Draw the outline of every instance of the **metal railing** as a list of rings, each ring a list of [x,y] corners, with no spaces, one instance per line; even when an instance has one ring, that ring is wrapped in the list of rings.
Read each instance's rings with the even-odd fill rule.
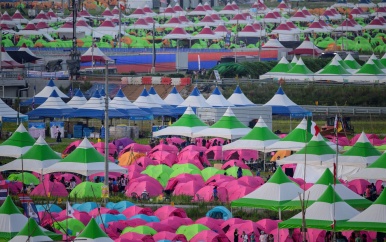
[[[341,114],[360,115],[386,115],[386,107],[369,107],[347,106],[325,106],[305,105],[301,105],[301,107],[305,108],[313,113],[313,115],[318,114],[330,115],[335,114]]]

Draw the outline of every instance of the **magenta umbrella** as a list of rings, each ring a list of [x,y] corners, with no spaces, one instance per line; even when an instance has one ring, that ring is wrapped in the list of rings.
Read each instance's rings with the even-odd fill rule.
[[[222,184],[218,182],[221,180],[222,181],[231,181],[237,179],[232,176],[229,176],[221,174],[216,174],[218,175],[215,175],[209,178],[205,183],[207,185],[218,185]]]
[[[185,236],[181,234],[176,234],[171,232],[165,231],[163,231],[158,233],[152,236],[155,241],[165,240],[176,241],[187,242],[187,240]]]
[[[34,190],[29,194],[32,196],[37,196],[56,197],[67,197],[68,195],[68,193],[64,185],[60,182],[52,182],[48,180],[44,180],[44,181],[35,187]]]
[[[157,231],[158,232],[166,231],[171,232],[175,232],[175,230],[174,230],[169,226],[165,224],[163,224],[159,222],[150,222],[146,224],[145,225],[150,227]]]
[[[222,234],[219,234],[213,231],[209,230],[205,230],[198,233],[192,238],[191,238],[190,242],[199,242],[203,241],[210,242],[230,242],[226,235]]]
[[[221,227],[224,232],[224,233],[228,232],[229,228],[235,224],[240,224],[245,222],[245,220],[238,218],[231,218],[225,221],[221,224]]]
[[[255,190],[256,189],[248,186],[240,186],[238,187],[230,187],[226,190],[228,190],[228,195],[229,201],[233,201],[242,197],[243,197],[248,194]]]
[[[282,221],[280,220],[264,219],[262,219],[256,222],[260,227],[261,227],[264,232],[268,234],[273,230],[277,228],[278,228],[278,223]]]
[[[198,195],[200,199],[202,199],[207,202],[212,201],[214,201],[213,192],[214,186],[210,185],[208,185],[201,188],[201,189],[197,191],[197,195]],[[217,190],[218,194],[217,194],[219,201],[223,202],[227,202],[228,201],[228,197],[227,190],[225,187],[218,187]],[[195,197],[195,201],[198,201],[197,196]]]
[[[109,209],[105,207],[99,207],[101,208],[96,208],[91,210],[88,214],[92,217],[96,217],[100,215],[101,214],[110,214],[115,215],[119,214],[119,211],[113,209]]]
[[[185,173],[175,176],[177,177],[170,178],[165,188],[165,190],[174,190],[175,186],[179,183],[182,183],[187,182],[192,180],[200,182],[204,182],[202,176],[198,174],[192,174]]]
[[[144,153],[144,154],[148,153],[151,149],[152,148],[148,145],[144,145],[135,143],[132,143],[123,148],[121,152],[119,153],[119,157],[123,154],[127,152],[131,151],[139,153]]]
[[[177,147],[173,145],[160,144],[156,146],[147,153],[150,154],[154,153],[158,151],[165,151],[171,153],[177,154],[179,151]]]
[[[216,219],[209,217],[204,217],[199,219],[194,223],[199,224],[201,224],[206,226],[217,233],[222,234],[224,234],[224,232],[221,228],[221,224],[225,221],[222,219]]]
[[[144,156],[139,158],[134,162],[139,166],[145,168],[150,165],[159,165],[160,163],[159,161],[151,159],[151,158]]]
[[[182,225],[188,225],[193,224],[193,223],[192,219],[188,218],[182,218],[174,216],[172,216],[165,219],[160,222],[162,224],[168,225],[169,226],[175,231]]]
[[[226,162],[222,165],[221,169],[225,170],[231,167],[236,166],[241,167],[243,169],[250,169],[245,163],[239,160],[230,160]]]
[[[148,242],[153,242],[155,241],[151,235],[140,234],[138,233],[132,232],[128,232],[124,234],[123,234],[116,240],[114,241],[127,242],[137,241]]]
[[[173,165],[177,162],[177,155],[174,153],[173,153],[166,151],[158,150],[160,151],[155,151],[154,153],[148,154],[148,158],[157,160],[160,164],[164,164],[171,167]]]
[[[191,181],[184,183],[180,183],[176,185],[175,189],[173,192],[174,195],[185,195],[194,197],[198,190],[199,190],[205,185],[202,183],[200,183],[196,181]]]
[[[145,207],[141,207],[134,205],[135,206],[131,206],[125,209],[122,213],[124,215],[128,218],[132,218],[130,217],[140,214],[144,214],[150,216],[154,215],[153,214],[153,211],[149,208]]]
[[[174,216],[180,217],[183,218],[187,218],[187,215],[185,211],[181,208],[177,208],[173,206],[168,205],[164,205],[156,210],[154,213],[154,215],[158,217],[161,220],[163,220],[169,217]]]

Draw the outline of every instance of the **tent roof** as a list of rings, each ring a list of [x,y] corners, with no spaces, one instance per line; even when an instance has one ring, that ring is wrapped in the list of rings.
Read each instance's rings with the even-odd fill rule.
[[[27,113],[27,115],[31,118],[53,117],[61,118],[63,117],[67,117],[70,113],[74,111],[71,106],[70,106],[61,99],[55,90],[53,90],[51,94],[40,106],[33,110]]]
[[[314,73],[310,70],[308,68],[304,63],[301,57],[300,57],[295,66],[288,71],[287,73],[290,74],[301,74],[305,75],[312,74]]]
[[[377,65],[376,65],[372,59],[368,59],[368,61],[354,74],[366,74],[375,75],[379,75],[386,74],[380,69],[379,69]]]
[[[45,234],[40,227],[33,218],[29,218],[28,221],[23,228],[15,237],[10,240],[10,242],[27,241],[52,241],[52,239]]]
[[[233,93],[227,100],[235,106],[247,106],[256,105],[248,99],[242,91],[238,84]]]
[[[174,86],[168,95],[164,100],[166,104],[173,106],[177,106],[181,104],[184,100],[180,94],[177,90],[175,86]]]
[[[62,92],[55,84],[53,80],[51,79],[43,89],[43,90],[36,94],[34,98],[31,98],[26,101],[25,100],[22,104],[26,106],[27,105],[31,105],[33,101],[38,105],[41,104],[52,94],[53,90],[55,90],[57,94],[58,94],[60,98],[70,98]]]
[[[352,69],[360,69],[361,67],[357,62],[352,56],[351,53],[349,53],[344,60],[345,63]]]
[[[285,48],[280,42],[279,40],[273,37],[272,37],[261,47],[264,48]]]
[[[67,104],[71,107],[75,109],[79,108],[87,102],[87,100],[84,96],[80,89],[76,89],[78,90],[75,93],[75,94]]]
[[[290,52],[289,53],[289,54],[300,55],[318,55],[322,53],[322,50],[315,46],[313,42],[310,41],[308,37],[306,37],[304,41],[294,50]]]
[[[17,158],[18,157],[25,153],[34,145],[35,141],[25,128],[22,123],[21,123],[14,133],[7,140],[0,144],[0,156],[13,157]]]
[[[272,68],[268,73],[285,73],[289,71],[292,67],[284,56],[281,59],[276,66]]]
[[[336,75],[347,75],[351,73],[349,72],[341,66],[339,62],[334,58],[331,62],[324,67],[322,71],[317,74],[321,74]]]
[[[6,122],[8,120],[14,120],[17,118],[18,114],[18,112],[13,109],[10,107],[0,98],[0,119],[2,122]],[[28,117],[27,115],[21,114],[19,113],[19,117],[20,119],[24,119]]]
[[[104,238],[103,242],[109,242],[109,241],[113,242],[113,240],[109,238],[109,236],[99,227],[94,218],[91,218],[91,219],[87,225],[81,233],[77,236],[76,240],[80,240],[85,239],[88,241],[94,241],[96,242],[100,240],[96,240],[94,239],[100,238]]]
[[[210,107],[212,106],[208,104],[205,99],[200,92],[196,86],[191,93],[179,106],[180,107],[187,107],[189,106],[193,108],[202,107]]]
[[[145,111],[140,109],[140,108],[129,101],[121,89],[120,88],[116,95],[110,103],[109,105],[113,108],[114,108],[120,112],[126,114],[127,116],[134,117],[146,117],[151,119],[152,117],[151,113],[149,113]]]
[[[81,62],[91,62],[92,60],[96,62],[99,62],[112,61],[112,59],[104,54],[100,49],[100,48],[95,45],[93,46],[91,46],[81,57]]]
[[[235,106],[227,100],[225,98],[222,94],[218,87],[216,86],[212,93],[208,98],[206,101],[208,104],[214,107],[226,107]]]

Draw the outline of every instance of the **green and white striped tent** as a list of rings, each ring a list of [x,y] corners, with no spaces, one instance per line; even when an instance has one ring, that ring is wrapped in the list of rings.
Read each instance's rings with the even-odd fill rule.
[[[265,151],[266,147],[278,141],[280,138],[269,129],[262,117],[260,117],[252,130],[248,134],[244,136],[240,139],[227,145],[223,146],[223,151],[237,149],[247,149],[252,150]]]
[[[9,241],[12,242],[25,242],[27,241],[32,242],[53,241],[47,234],[42,231],[42,230],[33,218],[30,218],[21,231],[14,237]]]
[[[335,58],[321,70],[314,75],[314,80],[329,80],[342,82],[348,78],[351,74],[351,73],[338,62],[336,58]]]
[[[363,179],[382,180],[386,180],[386,153],[383,153],[377,160],[366,168],[363,169],[352,175],[348,175],[349,179],[356,179],[360,178]]]
[[[332,159],[336,156],[336,151],[330,147],[320,134],[318,134],[311,139],[302,149],[298,151],[294,154],[284,158],[275,162],[280,165],[287,164],[292,164],[294,163],[299,164],[303,164],[306,162],[307,165],[322,165],[323,162]]]
[[[360,69],[361,67],[361,65],[354,59],[350,53],[349,53],[344,60],[345,64],[351,68],[349,69]]]
[[[232,202],[231,205],[233,207],[251,207],[262,208],[276,211],[280,211],[285,208],[285,204],[293,199],[298,196],[298,194],[304,191],[295,183],[290,180],[284,173],[281,168],[278,168],[271,178],[264,184],[249,194],[243,197]]]
[[[380,60],[381,63],[385,66],[386,66],[386,53],[385,53]]]
[[[376,65],[372,59],[370,59],[354,74],[359,75],[357,74],[370,75],[384,75],[385,73]]]
[[[311,75],[314,73],[310,70],[309,70],[307,66],[306,66],[301,58],[301,56],[295,66],[290,69],[287,73],[287,74],[302,75]]]
[[[10,196],[8,196],[0,208],[0,239],[4,239],[8,240],[12,238],[19,232],[20,232],[27,223],[28,222],[28,218],[21,213],[20,211],[15,205],[12,200]]]
[[[187,108],[183,115],[174,123],[168,127],[165,128],[155,132],[153,134],[154,137],[170,135],[175,135],[188,137],[192,137],[194,133],[202,130],[207,128],[208,126],[202,121],[198,118],[194,112],[191,107],[187,107]]]
[[[370,56],[369,60],[370,58],[378,68],[382,70],[386,68],[381,62],[375,55],[374,53]]]
[[[96,219],[92,218],[87,225],[83,231],[76,237],[75,241],[95,242],[113,242],[113,240],[104,232],[102,230],[98,225],[95,220]]]
[[[322,195],[311,206],[306,209],[305,214],[305,220],[307,228],[315,228],[330,231],[336,231],[345,222],[350,219],[359,214],[359,212],[344,201],[341,198],[335,191],[333,187],[329,185]],[[300,228],[302,225],[302,212],[301,212],[289,219],[279,223],[279,228]]]
[[[10,137],[0,145],[0,156],[11,157],[17,158],[28,151],[33,145],[35,143],[35,139],[30,135],[23,125],[24,124],[20,124],[18,128],[16,130],[12,135],[11,137]]]
[[[219,137],[227,139],[234,139],[243,137],[252,130],[238,120],[229,106],[228,108],[222,117],[215,123],[211,126],[207,128],[200,131],[194,133],[192,137]]]
[[[351,67],[347,65],[344,61],[340,56],[341,55],[335,55],[333,59],[331,60],[329,64],[334,60],[338,61],[338,62],[342,67],[350,72],[351,72]]]
[[[316,202],[319,197],[325,192],[329,185],[334,184],[334,178],[332,173],[330,169],[326,168],[324,172],[320,178],[316,181],[312,187],[305,191],[305,196],[307,200],[307,207],[311,206],[312,204]],[[354,192],[344,185],[340,183],[338,179],[336,181],[335,190],[338,195],[347,203],[351,206],[357,208],[366,208],[372,204],[372,202],[368,200]],[[285,204],[287,209],[301,209],[301,205],[300,198],[303,199],[303,193],[299,195],[301,197],[296,197],[291,201]]]
[[[364,168],[373,163],[381,156],[381,152],[376,149],[370,142],[363,131],[360,136],[356,142],[349,150],[342,154],[338,158],[338,165],[342,170],[341,166],[352,166],[357,167]],[[323,166],[332,167],[336,160],[335,158],[324,162]]]
[[[43,170],[43,174],[58,172],[68,172],[73,173],[80,174],[84,176],[89,176],[96,173],[104,172],[105,168],[105,157],[94,148],[87,138],[85,138],[74,151],[66,157],[57,163]],[[109,172],[116,172],[126,174],[128,170],[116,164],[109,161],[108,160]]]
[[[260,77],[260,79],[271,78],[274,76],[276,76],[278,74],[284,74],[288,72],[293,66],[289,63],[285,57],[283,56],[279,62],[269,71]]]
[[[56,163],[61,160],[61,157],[54,151],[50,147],[41,136],[40,136],[33,146],[24,154],[19,158],[15,160],[0,167],[0,171],[7,171],[18,170],[31,171],[36,172],[40,174],[46,168]]]
[[[366,230],[375,231],[386,233],[386,190],[384,189],[379,196],[370,207],[363,211],[359,214],[348,220],[348,221],[344,223],[340,226],[346,230],[361,230],[368,231]]]
[[[291,67],[294,67],[298,61],[297,57],[295,56],[297,55],[294,55],[292,61],[290,63]]]

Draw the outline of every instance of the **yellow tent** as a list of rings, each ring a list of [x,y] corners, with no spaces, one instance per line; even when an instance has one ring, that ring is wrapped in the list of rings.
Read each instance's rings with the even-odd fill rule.
[[[118,158],[120,167],[121,166],[128,166],[132,164],[138,159],[141,157],[145,156],[147,155],[143,153],[131,152],[130,151],[123,154]]]
[[[284,159],[286,157],[291,155],[291,151],[289,150],[278,150],[275,154],[271,159],[270,161],[274,161]]]

